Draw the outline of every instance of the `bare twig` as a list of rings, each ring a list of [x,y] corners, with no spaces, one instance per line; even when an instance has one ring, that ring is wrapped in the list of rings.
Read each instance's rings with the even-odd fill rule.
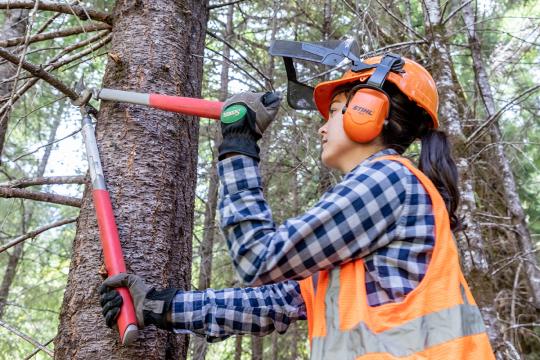
[[[242,67],[236,62],[235,62],[228,57],[221,53],[208,47],[206,47],[206,49],[224,58],[224,61],[226,61],[232,65],[236,67],[257,83],[261,88],[265,88],[264,84],[252,75],[247,70]],[[197,56],[194,53],[193,56]]]
[[[78,175],[76,176],[55,176],[45,177],[27,178],[23,178],[11,181],[4,183],[0,183],[0,187],[18,188],[22,188],[30,186],[42,185],[63,184],[85,184],[85,176]]]
[[[102,39],[86,49],[62,60],[59,60],[48,64],[55,69],[56,69],[70,63],[83,57],[97,50],[106,45],[110,42],[112,38],[112,34],[108,34],[107,36]]]
[[[39,228],[33,231],[20,236],[11,241],[4,245],[0,246],[0,253],[1,253],[18,244],[28,239],[34,238],[40,234],[48,230],[68,224],[75,222],[78,218],[71,218],[69,219],[65,219]]]
[[[394,15],[387,7],[378,0],[376,0],[376,1],[386,13],[388,13],[391,17],[402,25],[415,35],[426,42],[428,41],[420,34],[401,20],[398,16]]]
[[[22,360],[28,360],[35,356],[35,355],[41,351],[41,349],[39,348],[37,348],[35,349]],[[46,346],[50,344],[56,337],[53,338],[45,343],[44,346]]]
[[[226,45],[232,50],[238,54],[247,64],[251,67],[270,84],[272,83],[272,80],[270,79],[261,71],[248,59],[236,49],[226,40],[208,30],[207,29],[206,33],[217,40],[224,43]]]
[[[35,32],[38,34],[39,34],[45,31],[58,17],[62,15],[62,13],[55,13]]]
[[[73,5],[49,1],[39,1],[38,9],[45,11],[53,11],[68,14],[74,14],[82,20],[86,20],[90,19],[103,22],[108,24],[112,24],[112,16],[109,14],[89,9],[79,5]],[[35,0],[24,0],[20,1],[6,0],[0,0],[0,9],[32,9],[35,4]]]
[[[41,192],[20,189],[0,187],[0,197],[7,198],[20,198],[51,203],[69,206],[77,207],[81,207],[81,199],[73,197]]]
[[[443,26],[453,17],[461,10],[466,6],[472,2],[474,0],[469,0],[460,5],[460,6],[450,13],[448,17],[442,21],[441,25]]]
[[[51,71],[65,65],[71,61],[74,61],[102,47],[110,42],[111,36],[108,31],[104,31],[90,38],[79,43],[74,44],[64,49],[61,53],[54,57],[44,69],[47,71]],[[0,115],[5,113],[8,108],[13,104],[41,78],[33,78],[29,80],[12,95],[11,99],[11,103],[6,103],[0,110]],[[60,61],[59,60],[62,56],[76,49],[87,45],[90,43],[100,39],[108,35],[107,38],[93,44],[91,49],[86,49],[73,56]]]
[[[513,105],[520,102],[525,100],[529,95],[539,90],[540,90],[540,85],[536,85],[527,89],[515,97],[501,108],[501,109],[491,116],[472,133],[468,138],[466,142],[467,147],[471,145],[475,139],[483,134],[486,129],[494,122],[506,111]]]
[[[236,0],[230,2],[219,4],[213,4],[208,6],[208,10],[211,10],[232,5],[242,2],[246,0]]]
[[[111,28],[111,26],[107,24],[101,23],[93,23],[82,27],[78,26],[69,28],[63,30],[39,34],[30,36],[28,40],[28,44],[46,40],[89,32],[97,31],[102,30],[107,30]],[[0,41],[0,47],[9,47],[19,45],[25,41],[25,37],[18,37]]]
[[[15,55],[3,49],[0,49],[0,56],[16,65],[21,64],[22,68],[29,72],[33,75],[45,81],[51,85],[71,99],[75,101],[78,97],[78,94],[72,89],[66,85],[60,80],[42,68],[21,59]]]
[[[0,320],[0,326],[4,327],[4,328],[18,336],[48,354],[49,356],[54,357],[53,352],[49,349],[44,346],[34,339],[20,331],[16,329],[4,322]]]
[[[61,141],[74,135],[78,133],[83,129],[79,127],[79,129],[61,138],[54,140],[55,141],[40,146],[35,149],[18,156],[10,162],[15,162],[22,158],[35,153],[40,150],[40,149]]]

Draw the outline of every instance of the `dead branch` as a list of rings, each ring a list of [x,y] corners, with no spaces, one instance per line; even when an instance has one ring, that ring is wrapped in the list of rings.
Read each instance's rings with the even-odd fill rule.
[[[71,219],[66,219],[35,229],[35,230],[20,236],[11,241],[4,245],[0,246],[0,253],[1,253],[18,244],[28,239],[31,239],[48,230],[68,224],[75,222],[78,218],[69,218]]]
[[[31,359],[35,355],[41,351],[41,349],[39,348],[37,348],[35,349],[22,360],[27,360]],[[54,337],[45,343],[44,346],[46,346],[53,342],[56,337]]]
[[[71,99],[75,101],[78,97],[78,94],[72,89],[66,85],[60,80],[42,68],[35,65],[31,63],[21,59],[17,56],[6,50],[0,48],[0,57],[1,57],[16,65],[21,64],[22,68],[29,72],[33,75],[45,81],[51,85]]]
[[[23,178],[8,182],[0,184],[0,187],[17,188],[22,188],[30,186],[42,185],[63,184],[85,184],[85,176],[80,175],[78,176],[55,176],[45,177],[27,178]]]
[[[20,198],[63,205],[69,206],[80,207],[82,199],[73,197],[54,194],[42,192],[11,188],[0,187],[0,197],[5,198]]]
[[[109,14],[86,8],[79,5],[72,5],[71,4],[40,0],[38,5],[38,9],[44,11],[51,11],[73,15],[75,15],[82,20],[86,20],[90,19],[106,23],[112,26],[112,16]],[[35,0],[30,0],[15,1],[11,0],[0,0],[0,9],[32,9],[35,5]]]
[[[470,4],[473,0],[469,0],[460,5],[460,6],[450,13],[448,17],[442,21],[441,25],[443,26],[453,17],[466,6]]]
[[[61,67],[72,62],[81,58],[97,50],[106,45],[110,42],[112,38],[112,34],[108,34],[107,36],[102,39],[86,49],[62,60],[55,61],[49,64],[54,70]]]
[[[51,145],[55,143],[57,143],[70,137],[78,133],[83,129],[81,128],[78,129],[69,134],[61,138],[55,140],[51,142],[40,146],[30,151],[16,157],[15,159],[11,160],[11,162],[15,162],[22,158],[35,153],[40,150],[40,149]]]
[[[383,4],[378,0],[376,0],[376,1],[386,13],[388,13],[392,18],[398,22],[408,30],[415,35],[426,42],[428,41],[420,34],[411,27],[409,26],[404,22],[397,16],[392,13],[388,8],[388,7]]]
[[[38,34],[29,37],[28,44],[37,42],[61,37],[65,37],[82,33],[92,32],[102,30],[107,30],[112,29],[110,25],[102,23],[93,23],[85,26],[77,26],[58,31],[51,32]],[[0,41],[0,47],[9,47],[19,45],[25,41],[25,37],[18,37],[14,38],[8,39]]]
[[[235,52],[251,67],[260,75],[270,84],[272,83],[272,80],[270,79],[262,72],[248,59],[235,48],[226,40],[216,34],[215,34],[208,30],[206,30],[206,33],[212,37],[228,46],[229,48]]]
[[[242,2],[246,0],[235,0],[237,1],[226,2],[228,3],[217,4],[213,4],[208,6],[208,10],[212,10],[227,6],[232,5]]]
[[[49,356],[54,357],[53,352],[49,349],[44,346],[34,339],[20,331],[16,329],[4,322],[0,320],[0,325],[9,331],[23,339],[48,354]]]
[[[506,111],[514,104],[519,103],[523,101],[531,94],[539,90],[540,90],[540,85],[536,85],[527,89],[515,97],[501,108],[501,109],[491,116],[482,124],[470,135],[466,141],[467,147],[469,147],[475,139],[483,134],[487,128],[491,125]]]
[[[67,47],[61,53],[54,57],[44,69],[47,71],[52,71],[70,62],[78,59],[100,48],[109,43],[112,37],[107,30],[92,37],[80,42]],[[9,107],[11,106],[35,84],[40,78],[33,78],[29,80],[14,93],[11,97],[11,103],[6,103],[0,110],[0,115],[4,114]],[[60,61],[59,60],[62,56],[70,52],[102,38],[109,35],[107,38],[97,42],[90,47],[73,56]],[[0,123],[3,121],[0,118]]]

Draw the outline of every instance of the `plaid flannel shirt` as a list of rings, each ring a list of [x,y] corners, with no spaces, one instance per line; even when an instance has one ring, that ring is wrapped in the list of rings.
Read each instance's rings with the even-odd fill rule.
[[[193,332],[212,341],[223,339],[233,334],[249,333],[263,335],[275,330],[284,332],[289,324],[306,316],[305,306],[296,280],[305,278],[324,269],[329,269],[352,260],[363,258],[366,270],[366,287],[369,305],[374,306],[401,300],[416,287],[425,274],[434,243],[434,221],[430,198],[417,178],[402,164],[388,160],[371,161],[377,157],[397,154],[393,149],[386,149],[373,155],[349,172],[342,181],[326,192],[315,206],[302,215],[288,220],[278,228],[274,223],[270,209],[263,196],[258,163],[249,157],[240,155],[219,162],[218,169],[222,184],[219,207],[221,223],[237,273],[244,282],[251,285],[269,285],[242,289],[207,290],[196,292],[177,292],[173,308],[173,323],[176,332]]]

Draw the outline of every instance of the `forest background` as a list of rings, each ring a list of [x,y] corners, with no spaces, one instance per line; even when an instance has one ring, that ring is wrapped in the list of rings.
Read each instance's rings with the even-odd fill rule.
[[[118,345],[116,332],[107,329],[101,317],[97,294],[102,257],[88,193],[87,165],[81,134],[81,116],[69,100],[74,83],[83,75],[89,85],[223,100],[239,91],[285,90],[286,77],[281,59],[269,56],[268,47],[272,39],[315,41],[352,38],[360,44],[362,58],[390,51],[415,59],[434,75],[441,97],[440,115],[442,126],[451,136],[460,171],[464,228],[455,234],[468,281],[481,308],[498,359],[540,359],[540,269],[537,262],[540,236],[540,104],[538,94],[540,87],[540,1],[332,0],[294,1],[164,1],[0,1],[0,338],[0,359],[57,358],[132,358],[257,359],[308,359],[306,323],[293,324],[285,335],[273,334],[263,338],[238,336],[210,345],[194,337],[174,336],[148,328],[135,347],[126,350]],[[217,176],[216,154],[219,132],[215,121],[171,114],[132,105],[107,103],[101,106],[96,133],[129,269],[157,285],[196,289],[239,286],[224,241],[216,223]],[[277,224],[306,210],[341,176],[320,164],[319,114],[311,112],[295,112],[285,105],[262,141],[262,170],[265,193]],[[312,83],[339,76],[340,71],[305,64],[300,77]],[[52,87],[48,75],[53,75],[63,87]],[[416,158],[417,146],[406,155]]]

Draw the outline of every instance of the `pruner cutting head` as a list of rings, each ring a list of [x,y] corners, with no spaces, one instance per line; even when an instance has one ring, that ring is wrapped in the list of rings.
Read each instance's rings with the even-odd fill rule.
[[[289,104],[293,109],[302,110],[316,110],[316,106],[313,97],[314,88],[297,80],[297,73],[294,64],[295,60],[320,64],[337,68],[350,63],[350,69],[355,72],[362,72],[376,67],[378,65],[364,63],[360,58],[361,49],[357,42],[351,39],[347,40],[331,40],[320,42],[308,42],[296,41],[274,40],[269,49],[270,55],[283,57],[288,80],[287,91],[287,99]]]
[[[79,107],[83,107],[86,106],[92,97],[92,90],[89,88],[87,88],[84,82],[84,76],[81,76],[80,78],[75,85],[75,90],[79,95],[79,96],[76,100],[72,100],[72,104]]]
[[[97,114],[97,110],[93,106],[89,104],[89,102],[93,95],[93,91],[90,87],[89,89],[84,82],[84,76],[81,77],[77,82],[74,87],[75,91],[80,95],[76,100],[72,100],[72,104],[80,108],[81,113],[86,114],[90,114],[94,116]]]

